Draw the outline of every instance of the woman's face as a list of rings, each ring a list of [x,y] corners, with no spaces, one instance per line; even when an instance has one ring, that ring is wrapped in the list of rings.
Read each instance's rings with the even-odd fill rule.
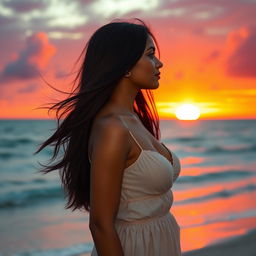
[[[149,36],[146,45],[145,50],[143,54],[136,64],[130,71],[131,71],[131,76],[128,78],[140,89],[154,89],[158,88],[160,76],[159,75],[160,71],[159,70],[163,65],[163,64],[155,55],[155,46],[151,36]]]

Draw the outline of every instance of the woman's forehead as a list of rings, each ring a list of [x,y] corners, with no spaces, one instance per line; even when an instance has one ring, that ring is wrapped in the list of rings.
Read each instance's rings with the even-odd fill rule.
[[[149,36],[146,43],[145,52],[149,50],[150,48],[154,48],[155,50],[155,46],[153,41],[151,37]]]
[[[146,47],[147,46],[149,47],[152,46],[154,47],[155,46],[153,40],[151,36],[149,35],[147,39]]]

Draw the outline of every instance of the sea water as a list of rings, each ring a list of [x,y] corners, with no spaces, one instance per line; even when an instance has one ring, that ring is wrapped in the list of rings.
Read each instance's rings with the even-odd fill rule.
[[[183,251],[199,248],[225,238],[244,233],[256,227],[256,174],[256,120],[200,120],[194,121],[160,120],[161,139],[170,150],[175,152],[181,162],[181,174],[173,186],[174,200],[172,210],[181,228],[181,242]],[[58,171],[47,174],[38,173],[40,166],[38,162],[46,164],[52,155],[52,148],[46,148],[37,155],[33,155],[39,145],[53,133],[56,127],[55,120],[0,120],[0,248],[1,255],[33,255],[37,256],[52,255],[79,255],[91,252],[93,244],[91,235],[88,226],[88,214],[80,211],[65,210],[65,200],[59,177]]]

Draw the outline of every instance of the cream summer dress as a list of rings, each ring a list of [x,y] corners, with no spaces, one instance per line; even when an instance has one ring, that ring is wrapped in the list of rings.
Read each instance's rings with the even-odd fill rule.
[[[181,167],[179,159],[174,152],[168,151],[172,155],[173,165],[168,159],[158,152],[151,150],[144,150],[129,130],[131,135],[142,151],[136,161],[124,170],[119,208],[115,223],[115,227],[119,237],[123,250],[125,256],[181,256],[180,237],[180,228],[174,216],[170,211],[173,201],[172,185],[179,176]],[[95,246],[94,245],[91,256],[98,256]],[[167,147],[162,143],[163,146]]]

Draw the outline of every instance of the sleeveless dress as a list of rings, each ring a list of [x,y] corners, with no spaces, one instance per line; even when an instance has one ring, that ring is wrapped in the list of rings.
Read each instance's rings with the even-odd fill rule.
[[[180,228],[174,216],[170,211],[173,201],[173,194],[171,189],[174,182],[179,176],[181,167],[179,159],[174,152],[172,152],[162,143],[161,143],[168,151],[172,157],[173,161],[173,165],[168,159],[158,152],[151,150],[144,150],[129,130],[128,126],[124,123],[130,134],[141,150],[139,157],[131,165],[124,169],[121,192],[121,196],[118,213],[115,222],[115,227],[119,237],[123,250],[125,256],[181,256],[180,237]],[[94,245],[91,256],[99,256]]]

